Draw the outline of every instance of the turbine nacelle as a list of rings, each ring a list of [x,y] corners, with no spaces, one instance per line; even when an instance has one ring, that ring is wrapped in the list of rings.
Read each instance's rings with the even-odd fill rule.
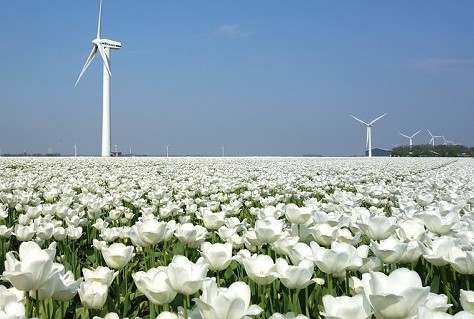
[[[97,46],[102,45],[104,48],[107,47],[111,49],[120,49],[121,47],[121,42],[116,41],[107,39],[95,39],[91,41],[93,42],[92,43]]]

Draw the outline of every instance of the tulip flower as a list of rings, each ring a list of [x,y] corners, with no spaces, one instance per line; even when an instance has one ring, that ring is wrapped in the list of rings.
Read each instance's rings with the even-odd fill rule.
[[[356,223],[363,233],[372,240],[381,240],[389,238],[395,231],[398,227],[395,223],[396,219],[392,217],[387,217],[384,215],[362,215],[360,221]]]
[[[474,314],[474,291],[460,289],[460,303],[463,309],[464,310],[473,314]]]
[[[16,288],[7,289],[4,285],[0,285],[0,318],[13,319],[17,319],[15,318],[21,319],[25,318],[25,308],[24,304],[16,292],[11,291]]]
[[[177,292],[171,288],[169,281],[168,274],[168,267],[158,267],[156,268],[151,268],[146,272],[140,271],[132,274],[132,277],[139,291],[145,295],[149,300],[155,304],[161,305],[165,305],[171,302],[176,296]]]
[[[449,261],[452,267],[458,272],[462,274],[466,274],[470,275],[474,274],[474,251],[465,251],[457,247],[452,247],[448,254]]]
[[[249,318],[247,317],[257,315],[264,310],[256,305],[250,305],[251,294],[249,286],[243,282],[235,282],[227,288],[218,288],[214,279],[209,278],[204,280],[201,297],[193,299],[195,302],[203,318],[210,319],[219,319],[223,318],[230,319],[234,319]]]
[[[434,311],[425,306],[419,306],[418,309],[417,319],[451,319],[449,318],[458,319],[474,319],[474,314],[465,311],[461,311],[455,314],[456,315],[451,315],[441,311]]]
[[[307,244],[305,243],[299,242],[295,244],[290,248],[289,249],[289,255],[288,255],[293,264],[297,264],[301,261],[305,259],[310,259],[308,260],[314,261],[314,257],[312,256],[312,252],[311,247]]]
[[[249,277],[251,279],[260,285],[266,285],[274,281],[279,275],[276,269],[276,266],[271,257],[267,255],[259,255],[255,254],[250,257],[245,258],[244,256],[241,260],[242,265],[243,264],[247,274]]]
[[[106,301],[108,293],[108,286],[102,282],[98,281],[82,281],[78,290],[78,291],[81,302],[83,306],[89,309],[101,309],[104,305]]]
[[[16,289],[24,291],[35,291],[40,289],[51,275],[53,266],[53,261],[50,255],[52,253],[42,249],[34,242],[24,242],[20,244],[18,256],[19,256],[19,260],[17,260],[13,252],[6,253],[5,270],[3,274],[3,278],[11,283]]]
[[[52,273],[51,275],[42,287],[38,290],[37,294],[30,292],[30,297],[35,298],[39,300],[43,300],[47,298],[51,297],[55,300],[62,301],[68,301],[72,299],[77,293],[78,288],[83,278],[74,281],[74,274],[70,271],[66,272],[64,267],[62,264],[54,263]]]
[[[299,207],[295,204],[291,203],[285,206],[285,216],[287,220],[291,223],[301,225],[306,223],[311,217],[312,211],[313,209],[310,207]]]
[[[174,313],[167,311],[163,312],[162,312],[155,318],[158,319],[179,319],[178,315]]]
[[[372,317],[372,310],[370,305],[364,295],[360,294],[356,294],[356,295],[352,297],[346,296],[334,297],[331,295],[324,295],[322,299],[324,311],[321,311],[320,314],[324,317],[330,319],[368,319]]]
[[[327,247],[330,246],[338,231],[338,227],[336,226],[332,226],[328,223],[320,223],[315,225],[308,228],[317,244]]]
[[[379,244],[375,241],[372,241],[370,247],[373,252],[382,262],[391,264],[400,262],[403,257],[405,253],[407,248],[407,244],[403,243],[399,240],[395,238],[387,238],[389,239],[381,240]]]
[[[454,225],[459,219],[459,215],[454,212],[450,212],[445,215],[441,215],[440,211],[435,211],[432,210],[428,211],[424,211],[421,215],[420,213],[420,218],[431,232],[435,233],[439,235],[444,235],[449,233],[452,229]]]
[[[225,212],[214,212],[210,209],[208,208],[204,208],[202,212],[202,218],[204,226],[209,230],[216,230],[220,227],[224,225],[226,216]]]
[[[417,307],[425,304],[430,292],[430,287],[423,287],[420,276],[414,271],[409,270],[405,268],[398,268],[388,275],[378,272],[373,272],[362,274],[362,282],[365,295],[372,307],[376,318],[381,319],[397,319],[402,318],[411,319],[415,319],[417,315]]]
[[[337,277],[341,277],[345,276],[347,270],[356,270],[361,266],[363,262],[356,248],[346,243],[333,242],[330,249],[327,249],[318,245],[313,241],[310,245],[311,247],[316,266],[323,272]]]
[[[26,226],[20,224],[16,224],[14,228],[13,234],[15,235],[18,240],[23,242],[27,242],[32,240],[35,234],[35,229],[33,224]]]
[[[190,223],[186,223],[182,224],[178,224],[174,233],[178,240],[184,244],[186,244],[191,248],[195,248],[199,247],[204,240],[208,230],[204,227],[199,225],[194,225]]]
[[[299,237],[294,237],[290,236],[288,232],[284,231],[278,240],[271,244],[271,249],[276,253],[280,255],[284,255],[286,256],[290,254],[290,250],[294,245],[298,243],[299,239]]]
[[[422,240],[426,233],[425,227],[423,222],[419,220],[408,220],[402,221],[399,225],[399,227],[396,232],[398,236],[403,242],[415,240]]]
[[[102,255],[107,265],[111,268],[116,269],[120,269],[124,267],[130,260],[134,255],[133,250],[134,252],[134,246],[127,246],[122,243],[114,243],[107,247],[102,247],[101,249]]]
[[[287,261],[282,258],[278,258],[275,262],[276,270],[279,275],[278,277],[284,286],[290,289],[303,289],[313,283],[316,283],[320,285],[324,284],[324,280],[319,278],[313,278],[314,266],[314,262],[307,260],[303,260],[297,265],[289,265]]]
[[[415,201],[422,207],[424,208],[425,207],[432,203],[434,199],[434,195],[431,193],[417,193],[415,197]]]
[[[187,257],[180,255],[175,255],[168,267],[168,271],[169,283],[172,289],[177,292],[187,296],[196,293],[202,286],[202,280],[206,277],[208,269],[208,265],[201,256],[196,263],[191,262]]]
[[[82,270],[85,282],[86,281],[91,281],[89,282],[96,281],[105,284],[109,288],[115,278],[118,274],[120,272],[116,271],[115,272],[107,267],[100,266],[93,270],[87,268],[83,268]]]
[[[456,245],[454,238],[450,237],[441,237],[434,240],[431,244],[431,248],[428,248],[427,252],[423,256],[426,260],[436,266],[444,266],[449,264],[449,251]]]
[[[272,217],[268,217],[264,219],[260,219],[256,220],[255,225],[255,231],[256,237],[261,243],[266,244],[271,244],[278,240],[282,234],[283,230],[283,220],[278,220]]]
[[[234,258],[232,258],[232,249],[233,247],[231,243],[224,243],[226,244],[218,243],[212,244],[209,242],[205,242],[201,244],[201,255],[205,260],[208,265],[210,270],[214,271],[218,271],[226,269],[230,264]]]
[[[168,225],[169,224],[163,221],[159,221],[154,217],[146,217],[135,223],[131,228],[130,237],[133,243],[136,245],[139,243],[144,243],[138,245],[142,247],[153,245],[159,242],[163,241]]]

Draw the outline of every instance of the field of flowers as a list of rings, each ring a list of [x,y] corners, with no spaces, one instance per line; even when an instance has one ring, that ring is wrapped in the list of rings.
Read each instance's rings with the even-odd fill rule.
[[[389,319],[474,318],[474,160],[446,158],[8,158],[0,157],[0,318],[156,318],[229,319],[250,318],[279,319],[306,318]]]

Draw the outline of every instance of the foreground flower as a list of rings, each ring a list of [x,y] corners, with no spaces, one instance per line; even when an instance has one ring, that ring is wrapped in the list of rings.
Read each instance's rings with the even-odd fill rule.
[[[275,263],[277,272],[278,272],[281,281],[284,286],[290,289],[303,289],[315,282],[320,285],[324,284],[324,280],[317,278],[313,279],[314,263],[308,260],[303,260],[297,265],[289,265],[287,261],[282,258],[278,258]]]
[[[21,318],[21,319],[25,318],[25,308],[24,304],[16,293],[12,291],[14,288],[7,289],[4,285],[0,285],[0,318],[13,319],[17,318]]]
[[[159,305],[164,305],[170,303],[175,297],[177,293],[171,288],[168,277],[168,271],[167,267],[158,267],[150,269],[146,272],[141,271],[132,274],[133,279],[139,291],[141,292],[152,302]]]
[[[41,288],[37,292],[37,296],[34,292],[30,292],[30,296],[39,300],[43,300],[47,298],[51,297],[55,300],[60,301],[68,301],[72,299],[77,293],[78,288],[83,278],[75,280],[72,271],[66,271],[62,264],[54,263],[53,268],[52,274]]]
[[[261,243],[266,244],[271,244],[278,240],[282,234],[283,228],[283,221],[276,219],[272,217],[268,217],[264,219],[257,219],[255,223],[255,229],[256,237]]]
[[[341,277],[345,276],[347,270],[357,270],[363,263],[362,259],[359,255],[357,249],[351,245],[343,242],[340,243],[336,242],[332,242],[331,249],[327,249],[318,245],[314,242],[310,242],[311,247],[316,266],[325,273],[335,275],[333,276]]]
[[[108,293],[108,286],[102,282],[96,281],[85,281],[80,284],[78,291],[81,302],[83,306],[89,309],[101,309],[104,305],[106,301]]]
[[[109,288],[115,278],[118,274],[118,271],[115,271],[115,272],[107,267],[100,266],[93,270],[85,268],[82,269],[83,274],[85,282],[86,281],[96,281],[105,284]]]
[[[322,299],[324,310],[319,313],[326,318],[335,319],[366,319],[371,318],[372,314],[371,306],[363,294],[356,294],[355,296],[351,297],[346,296],[334,297],[331,295],[325,295]]]
[[[226,269],[229,266],[233,259],[232,254],[233,245],[230,243],[224,243],[226,244],[218,243],[212,244],[209,242],[204,242],[201,246],[201,255],[205,260],[208,265],[210,270],[214,271],[218,271]]]
[[[460,303],[462,307],[464,310],[474,314],[474,291],[469,291],[461,289],[460,290]]]
[[[11,283],[17,290],[28,291],[39,290],[52,274],[53,261],[49,251],[41,249],[39,245],[34,242],[24,242],[20,245],[18,255],[20,260],[16,259],[14,252],[10,252],[6,253],[5,270],[3,274],[3,278]]]
[[[304,224],[310,219],[312,211],[312,207],[299,207],[295,204],[291,203],[287,205],[286,204],[285,212],[285,216],[290,223],[299,224],[299,225]]]
[[[203,318],[210,319],[219,319],[223,318],[230,319],[240,319],[249,316],[257,315],[263,311],[263,309],[256,305],[250,305],[251,294],[249,286],[243,282],[235,282],[227,288],[218,288],[214,279],[209,278],[204,280],[203,285],[203,291],[200,298],[195,298],[194,300],[201,313]]]
[[[127,246],[122,243],[114,243],[107,247],[102,247],[101,249],[102,255],[107,265],[111,268],[116,269],[120,269],[124,267],[130,260],[134,256],[133,252],[135,247],[131,246]]]
[[[423,287],[420,277],[417,273],[406,268],[399,268],[394,271],[388,276],[380,272],[373,272],[362,274],[362,282],[365,295],[372,307],[376,318],[381,319],[414,319],[417,315],[417,307],[425,304],[430,291],[430,287]]]
[[[242,257],[241,261],[245,269],[248,277],[260,285],[266,285],[272,282],[279,276],[276,269],[276,266],[271,257],[267,255],[259,255],[255,254],[250,257]]]
[[[422,306],[418,307],[418,314],[417,319],[447,319],[451,318],[456,319],[474,319],[474,314],[464,311],[459,312],[454,315],[451,315],[441,311],[434,311],[425,306]]]
[[[203,258],[201,258],[195,263],[191,262],[187,257],[180,255],[175,255],[172,260],[172,261],[168,266],[169,283],[173,290],[187,296],[195,293],[201,288],[203,279],[207,276],[208,266],[205,262]]]
[[[357,224],[363,233],[372,240],[381,240],[386,239],[392,235],[398,227],[395,223],[396,219],[392,217],[387,217],[384,215],[361,215],[361,221],[357,223]]]

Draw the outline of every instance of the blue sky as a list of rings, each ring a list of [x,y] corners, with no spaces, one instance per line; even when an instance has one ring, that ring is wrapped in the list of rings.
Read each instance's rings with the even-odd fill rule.
[[[430,138],[426,130],[461,144],[474,147],[474,2],[470,0],[446,1],[269,1],[211,1],[103,0],[102,37],[122,41],[122,50],[112,52],[112,145],[127,153],[164,155],[168,144],[170,155],[220,155],[224,145],[226,155],[287,155],[320,154],[331,156],[362,155],[365,150],[365,127],[349,115],[369,121],[387,112],[387,116],[374,124],[372,138],[374,147],[388,148],[409,142],[399,132],[409,135],[422,130],[414,139],[414,144],[426,144]],[[98,0],[14,0],[0,4],[0,145],[2,153],[35,152],[72,154],[76,144],[80,154],[99,155],[101,150],[102,68],[101,58],[97,56],[75,89],[74,84],[91,49],[97,26]]]

